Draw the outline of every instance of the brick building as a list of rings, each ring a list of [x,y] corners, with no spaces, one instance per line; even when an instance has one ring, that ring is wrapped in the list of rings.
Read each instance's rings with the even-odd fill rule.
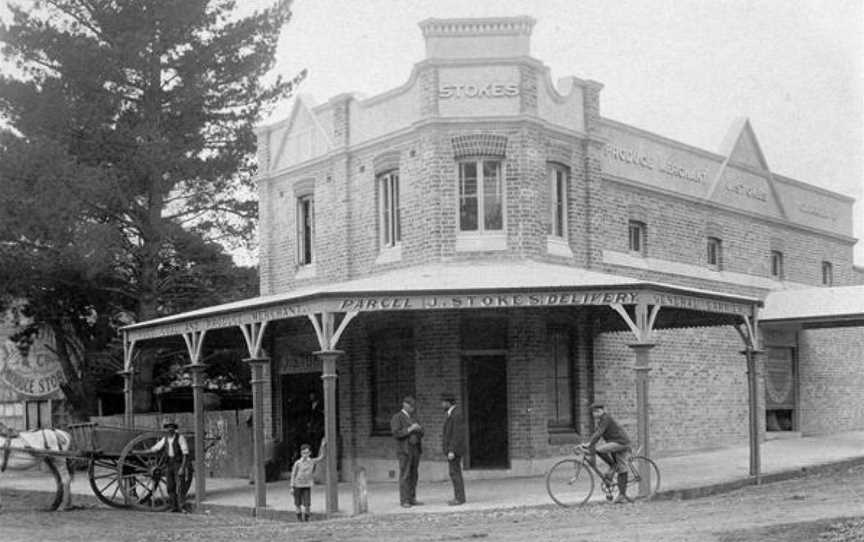
[[[328,383],[335,386],[328,434],[338,435],[340,469],[363,466],[372,480],[394,479],[396,466],[388,422],[405,394],[415,394],[427,435],[421,479],[446,478],[440,451],[439,393],[454,392],[466,409],[468,429],[467,477],[492,477],[541,473],[566,445],[582,440],[592,428],[587,405],[602,400],[630,434],[656,453],[741,444],[773,434],[864,429],[864,411],[825,398],[825,391],[857,371],[864,351],[861,328],[849,327],[838,333],[802,331],[801,325],[776,326],[756,342],[757,313],[771,291],[806,292],[862,282],[853,266],[852,199],[770,171],[749,121],[735,122],[720,154],[700,149],[601,116],[602,84],[570,76],[553,84],[549,69],[530,55],[531,18],[515,18],[427,21],[420,23],[427,50],[402,87],[366,99],[343,93],[318,106],[298,97],[289,117],[258,132],[261,298],[129,326],[129,344],[175,334],[186,336],[194,362],[207,329],[242,327],[252,358],[261,358],[260,410],[265,438],[294,439],[301,405],[311,390],[328,395]],[[758,378],[748,379],[748,360],[755,347],[764,349]]]

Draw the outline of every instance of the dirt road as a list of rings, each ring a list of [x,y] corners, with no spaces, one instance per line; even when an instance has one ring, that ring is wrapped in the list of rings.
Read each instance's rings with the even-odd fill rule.
[[[578,510],[566,510],[551,506],[538,508],[447,514],[412,514],[401,516],[376,516],[319,521],[304,524],[257,520],[225,513],[209,514],[155,514],[108,509],[94,503],[73,511],[51,513],[28,510],[34,496],[3,491],[4,508],[0,515],[0,541],[55,541],[60,542],[116,540],[133,541],[176,540],[186,542],[224,542],[237,540],[322,541],[431,541],[484,540],[508,542],[543,541],[697,542],[702,541],[734,542],[769,541],[797,542],[864,540],[864,465],[852,469],[750,488],[705,498],[682,501],[659,501],[629,505],[597,505]]]

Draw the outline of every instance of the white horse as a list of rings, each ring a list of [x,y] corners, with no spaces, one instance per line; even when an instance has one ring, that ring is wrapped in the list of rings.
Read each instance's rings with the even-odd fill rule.
[[[72,472],[68,459],[61,454],[51,454],[51,452],[68,452],[72,444],[71,436],[64,431],[56,429],[42,429],[17,433],[4,432],[0,431],[0,472],[7,470],[26,470],[35,467],[44,461],[52,473],[57,484],[57,491],[50,509],[55,510],[62,505],[63,510],[71,509],[71,490]]]

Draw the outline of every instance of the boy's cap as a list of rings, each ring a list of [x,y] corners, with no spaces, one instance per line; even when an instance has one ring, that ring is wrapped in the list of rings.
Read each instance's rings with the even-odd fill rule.
[[[302,444],[300,448],[301,452],[303,450],[310,450],[311,452],[311,446],[308,444]]]

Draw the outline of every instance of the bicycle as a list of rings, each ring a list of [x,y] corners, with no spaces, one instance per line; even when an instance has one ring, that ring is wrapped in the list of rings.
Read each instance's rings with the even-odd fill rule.
[[[612,501],[618,494],[617,478],[613,469],[612,476],[604,476],[597,467],[586,447],[580,444],[574,447],[573,451],[576,457],[565,458],[554,464],[546,474],[546,486],[548,494],[555,503],[564,507],[580,507],[590,500],[595,488],[595,477],[599,479],[601,487],[607,500]],[[660,485],[660,472],[653,460],[641,455],[641,447],[624,460],[628,470],[627,494],[630,498],[647,499],[655,495]]]

